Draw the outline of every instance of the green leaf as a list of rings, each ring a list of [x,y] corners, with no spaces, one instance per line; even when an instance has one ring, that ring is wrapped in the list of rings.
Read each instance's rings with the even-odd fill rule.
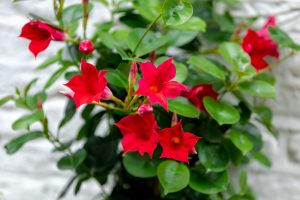
[[[36,70],[41,70],[47,68],[49,66],[50,66],[55,63],[58,62],[61,56],[62,51],[60,51],[53,57],[51,57],[45,60],[44,62],[37,66]]]
[[[272,167],[272,163],[266,155],[261,152],[256,152],[251,155],[251,156],[260,163],[266,167],[268,167],[268,168]]]
[[[270,27],[269,30],[269,32],[273,40],[280,46],[285,48],[289,48],[293,49],[297,51],[300,51],[300,45],[295,43],[292,38],[291,38],[283,31],[280,28],[276,27]]]
[[[190,177],[190,173],[188,168],[185,164],[176,162],[176,161],[171,160],[168,160],[164,161],[158,166],[157,173],[158,178],[164,190],[165,195],[169,193],[177,192],[183,189],[188,185]]]
[[[229,182],[229,179],[227,171],[216,173],[215,172],[209,173],[200,172],[197,170],[191,170],[191,174],[189,186],[194,190],[201,193],[208,194],[215,194],[222,191],[226,190],[227,186]]]
[[[58,129],[62,128],[65,125],[72,119],[76,112],[76,105],[74,101],[72,100],[74,99],[69,99],[67,106],[66,105],[65,115],[64,117],[59,124]]]
[[[263,106],[258,106],[254,108],[256,113],[257,113],[263,123],[267,125],[271,125],[272,123],[273,115],[272,111],[269,107]]]
[[[233,143],[238,149],[242,151],[243,155],[244,155],[253,149],[253,145],[251,141],[247,136],[247,135],[242,132],[235,130],[231,130],[229,134],[230,138]]]
[[[186,117],[193,118],[198,118],[200,114],[198,108],[193,105],[185,98],[181,97],[177,97],[176,99],[170,99],[168,102],[168,107],[170,111],[174,112],[179,115]]]
[[[240,119],[240,115],[238,111],[232,106],[231,105],[224,102],[219,102],[207,96],[208,97],[204,97],[204,105],[209,114],[220,124],[218,125],[229,124],[233,124],[237,123]]]
[[[193,8],[191,4],[188,0],[166,0],[164,5],[163,10],[162,16],[164,21],[166,25],[172,25],[174,26],[179,25],[184,23],[190,19],[193,13]]]
[[[24,90],[24,96],[28,96],[27,95],[32,86],[37,82],[38,78],[34,78],[36,79],[31,80],[26,86]]]
[[[138,56],[142,56],[156,50],[164,45],[169,41],[169,37],[167,36],[157,36],[154,32],[150,31],[147,34],[143,39],[142,38],[146,30],[147,29],[136,28],[138,29],[134,29],[129,33],[128,38],[128,45],[131,51],[135,53]],[[140,43],[141,38],[142,40]],[[136,50],[137,45],[138,47]]]
[[[62,13],[62,19],[65,24],[69,24],[75,21],[77,21],[83,18],[83,14],[82,10],[83,10],[82,4],[74,4],[65,8],[64,9]],[[91,11],[92,7],[91,3],[90,5],[89,3],[89,11]]]
[[[34,131],[22,135],[15,138],[5,145],[6,153],[9,154],[13,154],[19,150],[24,144],[28,142],[36,139],[44,137],[43,136],[43,132],[39,131]]]
[[[146,178],[155,177],[156,175],[157,165],[158,163],[157,162],[153,160],[147,155],[142,156],[137,153],[127,153],[123,158],[123,162],[124,166],[128,173],[132,175],[133,176],[141,178]]]
[[[238,90],[239,89],[250,94],[254,96],[268,98],[272,98],[276,96],[276,92],[274,86],[270,84],[267,82],[259,80],[252,80],[254,81],[240,83],[238,86]]]
[[[196,32],[180,30],[169,30],[167,34],[169,38],[169,45],[179,47],[187,44],[193,40],[193,39],[197,37],[198,33]]]
[[[106,76],[108,83],[122,88],[127,88],[128,86],[128,80],[124,75],[123,73],[117,70],[111,69],[109,69],[108,74],[107,72]]]
[[[246,194],[247,190],[248,190],[247,185],[247,171],[243,170],[240,175],[240,190],[241,188],[240,194],[242,195]]]
[[[136,0],[132,2],[135,9],[139,11],[139,14],[150,21],[151,21],[157,17],[158,16],[161,9],[161,1],[159,0]]]
[[[16,120],[12,125],[12,128],[15,130],[26,129],[30,128],[28,127],[35,122],[42,120],[44,116],[44,114],[43,110],[40,109],[29,115],[26,115]]]
[[[220,172],[225,170],[227,166],[229,159],[225,149],[222,146],[213,144],[207,144],[203,142],[202,141],[198,147],[198,153],[199,159],[202,165],[206,167],[207,171]]]
[[[14,100],[14,96],[12,95],[8,95],[10,96],[6,96],[0,99],[0,108],[2,106],[9,101]]]
[[[173,29],[183,30],[186,31],[201,32],[205,32],[206,28],[206,24],[205,21],[198,17],[192,16],[189,20],[184,23],[180,25],[174,26],[169,26]]]
[[[81,149],[75,153],[74,154],[62,157],[57,163],[57,167],[62,170],[71,169],[75,169],[83,162],[87,155],[85,150],[83,149]]]
[[[205,58],[201,56],[192,56],[188,61],[188,63],[192,64],[194,70],[200,72],[200,73],[204,72],[209,74],[219,79],[224,81],[226,77],[227,73],[227,72],[216,65],[212,62]]]
[[[62,67],[53,73],[51,77],[48,80],[44,86],[44,90],[48,89],[51,85],[53,85],[58,78],[67,70],[68,66],[64,66]]]

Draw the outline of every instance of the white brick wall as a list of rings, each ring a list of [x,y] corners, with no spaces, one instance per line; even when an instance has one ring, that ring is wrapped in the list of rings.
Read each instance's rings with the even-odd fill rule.
[[[283,63],[274,70],[277,78],[277,88],[278,92],[277,99],[269,102],[275,113],[275,124],[279,129],[280,134],[278,141],[264,132],[265,150],[272,158],[273,166],[271,170],[265,169],[256,163],[251,163],[249,178],[250,183],[261,200],[296,200],[300,199],[300,101],[300,57],[297,55]],[[0,147],[0,200],[18,200],[22,199],[39,200],[51,200],[56,199],[58,193],[72,173],[57,170],[55,163],[59,155],[51,153],[52,146],[45,141],[40,140],[28,144],[18,154],[8,157]],[[16,86],[21,87],[35,76],[41,77],[39,84],[45,82],[43,78],[48,77],[51,71],[55,70],[55,66],[42,72],[33,72],[35,66],[46,58],[54,54],[55,50],[59,45],[52,43],[50,48],[44,52],[36,59],[26,50],[28,41],[21,39],[17,39],[20,29],[27,20],[26,16],[31,12],[48,18],[52,17],[50,0],[36,0],[26,1],[12,5],[10,0],[0,0],[0,40],[0,97],[12,93]],[[245,0],[244,4],[233,10],[234,14],[242,17],[276,15],[280,26],[291,34],[294,39],[300,43],[300,0]],[[24,113],[15,109],[13,104],[8,104],[0,110],[0,145],[2,146],[11,138],[19,134],[11,131],[10,124]],[[56,92],[60,82],[51,91],[48,102],[45,106],[50,116],[51,124],[57,124],[58,116],[62,116],[62,109],[65,103],[64,99]],[[83,186],[82,191],[76,199],[92,199],[99,191],[97,184],[92,182]],[[68,126],[63,133],[63,137],[70,137],[74,130],[74,126]],[[107,17],[107,12],[97,12],[102,20]],[[70,193],[66,199],[75,199]],[[265,22],[262,18],[261,23]]]

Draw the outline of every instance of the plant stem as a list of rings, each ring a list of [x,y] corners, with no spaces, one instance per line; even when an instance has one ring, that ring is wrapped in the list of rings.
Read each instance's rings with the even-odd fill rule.
[[[116,102],[116,103],[121,105],[124,106],[125,106],[125,103],[121,100],[118,98],[114,96],[110,99],[115,102]]]

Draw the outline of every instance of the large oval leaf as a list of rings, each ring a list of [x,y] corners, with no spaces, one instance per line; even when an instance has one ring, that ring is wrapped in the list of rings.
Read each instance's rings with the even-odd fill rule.
[[[81,149],[75,153],[74,154],[63,157],[57,162],[57,167],[62,170],[69,169],[75,169],[83,162],[86,157],[87,154],[85,150],[83,149]]]
[[[163,20],[165,21],[166,25],[179,25],[184,23],[189,20],[193,13],[193,8],[191,4],[188,0],[166,0],[163,10]]]
[[[198,148],[198,153],[199,159],[203,166],[205,166],[208,172],[209,171],[218,172],[223,171],[226,169],[229,159],[226,151],[222,146],[214,144],[207,144],[203,142],[201,142]]]
[[[43,137],[43,132],[39,131],[35,131],[27,133],[15,138],[5,145],[5,147],[7,154],[12,154],[18,151],[24,144],[28,142],[36,139],[39,138]]]
[[[181,30],[197,32],[199,31],[201,32],[205,32],[206,28],[206,24],[205,21],[198,17],[192,16],[189,20],[184,23],[180,25],[175,26],[171,26],[171,28]]]
[[[156,160],[151,160],[149,156],[142,156],[137,153],[127,153],[123,158],[123,162],[124,166],[128,173],[136,177],[143,178],[148,178],[156,176],[157,165],[158,163],[154,161]]]
[[[179,191],[183,189],[188,185],[190,177],[190,173],[188,168],[185,164],[176,162],[177,161],[170,160],[166,160],[160,164],[157,171],[157,175],[160,182],[164,190],[164,194],[166,194]]]
[[[250,82],[246,82],[240,83],[237,88],[248,93],[254,96],[269,98],[275,97],[276,96],[276,92],[274,86],[267,82],[259,80],[255,80]]]
[[[196,170],[192,170],[191,173],[190,181],[189,186],[194,190],[201,193],[208,194],[215,194],[222,191],[226,190],[227,186],[229,182],[229,178],[227,173],[226,171],[218,173],[208,173],[200,172]]]
[[[205,97],[204,100],[204,105],[209,114],[221,125],[226,124],[233,124],[237,123],[240,119],[240,115],[238,111],[232,106],[228,104],[223,102],[219,102],[215,100],[210,97]]]
[[[170,99],[168,102],[168,107],[170,111],[174,112],[179,115],[191,118],[198,118],[200,114],[198,108],[191,104],[187,99],[182,97],[179,97],[175,99]]]
[[[247,135],[242,132],[235,130],[231,130],[229,134],[231,140],[236,147],[241,150],[244,155],[251,150],[252,150],[253,146],[252,142],[251,141],[247,136]]]
[[[127,88],[128,86],[128,80],[123,73],[117,70],[111,69],[109,69],[108,74],[107,72],[106,76],[108,83],[122,88]]]
[[[188,62],[193,65],[193,69],[197,70],[195,71],[203,72],[207,73],[219,79],[224,81],[226,77],[227,72],[216,65],[212,62],[205,58],[201,56],[194,56],[190,58]]]

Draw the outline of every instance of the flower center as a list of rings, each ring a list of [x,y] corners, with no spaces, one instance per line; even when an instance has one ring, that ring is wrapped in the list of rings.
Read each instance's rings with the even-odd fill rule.
[[[150,87],[150,91],[154,93],[158,92],[159,90],[158,86],[155,85]]]
[[[178,137],[172,137],[171,140],[174,144],[179,144],[180,142],[180,138]]]

